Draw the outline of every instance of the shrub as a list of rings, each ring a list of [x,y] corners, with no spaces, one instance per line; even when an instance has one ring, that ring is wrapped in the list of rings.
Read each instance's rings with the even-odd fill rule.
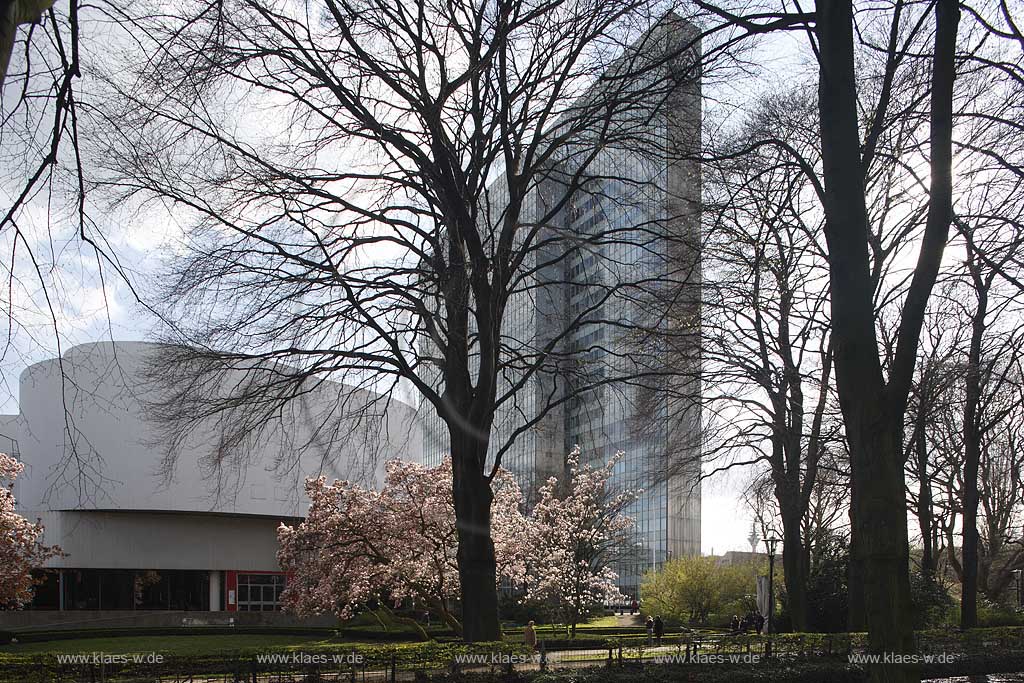
[[[910,575],[912,613],[914,629],[933,628],[954,623],[956,619],[956,604],[946,588],[935,578],[914,570]]]
[[[983,627],[993,627],[1016,626],[1024,625],[1024,614],[1008,605],[993,602],[983,597],[979,597],[978,604],[978,626]]]
[[[641,588],[641,611],[645,614],[659,614],[670,623],[682,624],[689,623],[707,624],[712,614],[745,614],[740,609],[751,604],[760,567],[755,563],[724,566],[719,566],[715,557],[684,557],[667,562],[661,570],[645,574]],[[781,581],[780,572],[776,572],[776,580]]]

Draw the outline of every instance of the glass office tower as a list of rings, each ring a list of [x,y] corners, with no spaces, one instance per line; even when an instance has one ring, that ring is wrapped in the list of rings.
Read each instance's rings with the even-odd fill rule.
[[[490,457],[501,453],[502,465],[516,475],[531,504],[538,487],[550,476],[564,477],[566,454],[578,444],[584,462],[601,465],[619,452],[623,454],[614,471],[613,486],[643,491],[628,513],[636,520],[636,533],[614,564],[622,592],[635,596],[643,573],[673,557],[700,554],[700,498],[699,225],[700,176],[698,166],[681,155],[651,154],[615,144],[594,153],[579,144],[567,147],[550,173],[529,195],[521,214],[523,224],[544,220],[538,240],[545,246],[529,252],[521,270],[529,273],[510,300],[503,323],[503,341],[512,353],[534,358],[549,347],[551,360],[516,391],[516,399],[499,408],[491,434]],[[655,114],[643,122],[652,140],[683,139],[688,146],[699,143],[700,83],[690,78],[672,94],[669,107],[651,107]],[[425,414],[423,458],[430,464],[438,463],[448,449],[447,428],[435,414]],[[488,188],[486,221],[493,226],[508,198],[505,177],[497,177]],[[661,25],[663,45],[691,40],[692,28],[678,20]],[[656,302],[659,291],[671,292],[676,299],[671,317]],[[514,363],[501,374],[505,388],[522,379]],[[580,157],[587,159],[585,177],[578,172]],[[659,328],[671,342],[659,339]]]

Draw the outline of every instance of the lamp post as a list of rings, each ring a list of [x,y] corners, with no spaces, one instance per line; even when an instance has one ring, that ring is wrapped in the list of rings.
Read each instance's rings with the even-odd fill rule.
[[[1022,603],[1021,597],[1021,593],[1022,569],[1016,569],[1011,571],[1015,578],[1016,597],[1017,607],[1019,608],[1024,607],[1024,603]]]
[[[773,632],[774,594],[774,559],[777,545],[780,540],[773,533],[764,539],[769,558],[769,575],[768,598],[767,632],[770,636]],[[766,645],[766,656],[771,657],[771,643],[769,639]]]

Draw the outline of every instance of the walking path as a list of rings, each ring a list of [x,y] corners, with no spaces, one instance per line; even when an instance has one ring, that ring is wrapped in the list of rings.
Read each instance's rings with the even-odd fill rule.
[[[617,614],[616,617],[617,622],[615,626],[624,627],[642,627],[644,623],[642,615],[638,614],[631,615],[628,613],[623,614]]]

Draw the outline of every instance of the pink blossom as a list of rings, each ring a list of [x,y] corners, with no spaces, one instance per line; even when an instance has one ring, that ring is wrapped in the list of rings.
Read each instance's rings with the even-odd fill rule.
[[[637,499],[637,492],[612,490],[609,484],[616,462],[622,457],[621,452],[601,468],[580,464],[580,450],[577,446],[568,456],[569,480],[562,486],[552,477],[539,491],[540,497],[529,518],[529,553],[526,571],[526,600],[551,603],[573,627],[591,606],[625,601],[616,586],[617,574],[607,566],[614,556],[628,546],[634,523],[623,511]]]
[[[343,480],[328,484],[324,477],[308,480],[305,488],[312,503],[306,520],[294,527],[281,524],[278,531],[280,543],[279,560],[291,577],[283,598],[288,608],[301,615],[333,612],[346,619],[358,608],[386,593],[394,600],[412,598],[440,613],[453,627],[458,625],[447,610],[448,602],[460,595],[451,460],[447,459],[435,468],[397,460],[388,461],[383,489],[375,492]],[[499,578],[521,580],[524,572],[523,535],[527,526],[520,511],[523,497],[512,475],[501,469],[493,481],[492,532],[496,550]]]
[[[0,568],[0,607],[8,609],[19,608],[32,599],[34,581],[30,571],[41,567],[51,558],[62,554],[58,546],[45,546],[41,542],[44,530],[43,524],[30,522],[16,512],[16,502],[13,492],[13,481],[23,470],[23,464],[4,453],[0,453],[0,479],[7,483],[0,483]]]
[[[451,460],[433,468],[397,460],[388,461],[383,489],[376,491],[344,481],[329,482],[323,477],[308,480],[305,487],[311,503],[307,518],[298,526],[279,526],[279,562],[291,576],[283,598],[288,608],[301,615],[331,612],[348,619],[359,607],[388,595],[393,600],[411,598],[437,612],[456,629],[458,625],[447,606],[460,595]],[[540,500],[528,517],[522,513],[523,495],[512,474],[500,468],[492,481],[491,533],[495,548],[498,581],[526,587],[527,599],[557,602],[571,621],[579,618],[589,606],[623,599],[616,587],[617,576],[607,565],[613,552],[621,547],[634,522],[622,513],[636,498],[635,492],[611,492],[608,483],[618,456],[601,468],[580,465],[578,448],[569,455],[570,479],[567,494],[559,497],[559,483],[553,478],[540,488]]]

